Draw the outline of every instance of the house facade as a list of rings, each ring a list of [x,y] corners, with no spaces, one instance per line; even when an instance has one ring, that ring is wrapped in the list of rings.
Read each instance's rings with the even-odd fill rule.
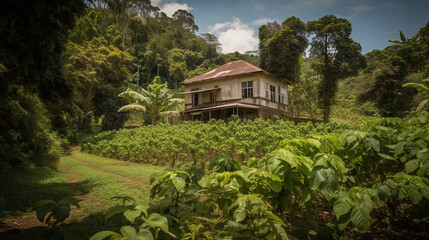
[[[239,60],[225,64],[211,71],[183,82],[185,89],[184,95],[185,99],[185,120],[195,120],[208,121],[213,118],[229,121],[232,115],[238,115],[243,121],[250,120],[257,118],[270,119],[275,115],[281,116],[289,113],[288,104],[288,81],[277,78],[271,74],[243,60]]]

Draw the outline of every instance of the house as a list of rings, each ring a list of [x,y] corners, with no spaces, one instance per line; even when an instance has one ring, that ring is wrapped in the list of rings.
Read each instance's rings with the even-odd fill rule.
[[[244,121],[257,118],[270,119],[275,115],[281,116],[288,113],[288,86],[290,82],[280,79],[265,71],[243,60],[239,60],[225,64],[211,71],[183,82],[185,89],[183,93],[185,97],[185,120],[196,120],[207,121],[213,118],[218,119],[229,120],[232,115],[237,115]]]

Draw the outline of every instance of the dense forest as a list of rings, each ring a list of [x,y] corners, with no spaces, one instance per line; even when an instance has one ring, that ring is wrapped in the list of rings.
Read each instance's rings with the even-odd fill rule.
[[[149,0],[95,0],[39,1],[7,0],[0,11],[0,174],[7,177],[29,168],[56,167],[62,155],[72,147],[80,145],[83,152],[134,162],[178,167],[189,163],[194,165],[185,171],[175,170],[153,178],[152,198],[161,201],[148,210],[132,205],[124,206],[111,215],[133,224],[137,218],[157,229],[155,235],[167,238],[179,236],[188,239],[201,239],[203,235],[196,227],[211,229],[205,238],[210,239],[216,234],[233,239],[235,231],[243,233],[237,237],[261,236],[283,239],[301,227],[292,227],[277,216],[290,220],[303,219],[296,215],[308,214],[311,218],[302,221],[315,223],[310,228],[319,230],[317,209],[328,208],[336,214],[338,224],[325,231],[343,234],[351,225],[362,232],[368,231],[373,217],[369,215],[373,209],[380,214],[379,204],[386,204],[387,212],[395,214],[396,220],[406,218],[402,203],[409,195],[415,210],[426,211],[428,182],[427,134],[429,85],[429,22],[411,37],[399,30],[398,39],[390,39],[388,47],[363,54],[361,46],[351,38],[352,24],[346,19],[329,14],[305,23],[296,17],[286,16],[282,23],[270,22],[259,27],[259,49],[243,53],[222,53],[222,46],[214,34],[200,32],[193,15],[185,10],[177,10],[170,18]],[[239,121],[182,123],[183,102],[177,93],[183,90],[182,82],[235,60],[244,60],[292,83],[289,96],[290,114],[269,122],[258,120],[244,124]],[[230,212],[230,219],[223,221],[221,213],[217,223],[189,216],[189,212],[202,217],[208,210]],[[426,215],[410,225],[416,228],[427,225]],[[129,123],[138,123],[146,126],[131,130],[122,129]],[[288,121],[298,119],[325,123],[295,123]],[[187,219],[183,223],[172,226],[171,219]],[[171,104],[157,105],[160,97]],[[176,114],[164,118],[161,110]],[[169,225],[165,217],[158,217],[159,213],[169,216]],[[197,198],[212,202],[193,202]],[[314,233],[307,227],[306,237]],[[323,226],[330,226],[323,218]],[[136,104],[143,99],[144,106]],[[294,200],[288,203],[284,196]],[[0,208],[4,201],[0,195]],[[328,218],[335,220],[333,213]],[[119,237],[113,234],[104,237]]]

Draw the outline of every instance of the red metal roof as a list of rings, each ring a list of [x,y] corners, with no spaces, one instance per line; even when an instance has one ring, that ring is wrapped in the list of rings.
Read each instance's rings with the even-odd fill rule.
[[[188,84],[196,82],[228,77],[238,75],[246,74],[250,73],[263,72],[269,75],[272,75],[267,72],[243,60],[240,60],[232,62],[223,65],[211,71],[193,78],[184,81],[183,84]]]

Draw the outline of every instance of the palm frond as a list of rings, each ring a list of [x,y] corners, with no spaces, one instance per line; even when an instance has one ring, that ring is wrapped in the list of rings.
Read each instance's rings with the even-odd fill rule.
[[[418,106],[416,110],[418,111],[416,112],[420,112],[423,111],[428,105],[429,107],[429,99],[425,99],[427,100],[423,100]]]
[[[126,105],[122,107],[117,111],[119,112],[142,112],[146,111],[146,108],[144,106],[137,104],[128,104],[130,105]]]
[[[418,90],[419,91],[428,91],[429,93],[429,87],[425,86],[424,84],[416,83],[407,83],[402,85],[404,86],[402,87],[412,87]]]
[[[168,102],[173,103],[184,103],[184,99],[180,98],[172,98],[168,100]]]
[[[160,116],[166,117],[167,116],[179,116],[180,114],[180,112],[178,111],[164,111],[160,113]]]
[[[133,91],[140,92],[143,88],[140,86],[136,84],[132,83],[128,83],[128,88],[132,89]]]
[[[129,99],[137,101],[141,103],[147,103],[149,100],[149,98],[144,96],[141,94],[137,92],[133,91],[125,91],[117,95],[120,97],[129,98]]]

